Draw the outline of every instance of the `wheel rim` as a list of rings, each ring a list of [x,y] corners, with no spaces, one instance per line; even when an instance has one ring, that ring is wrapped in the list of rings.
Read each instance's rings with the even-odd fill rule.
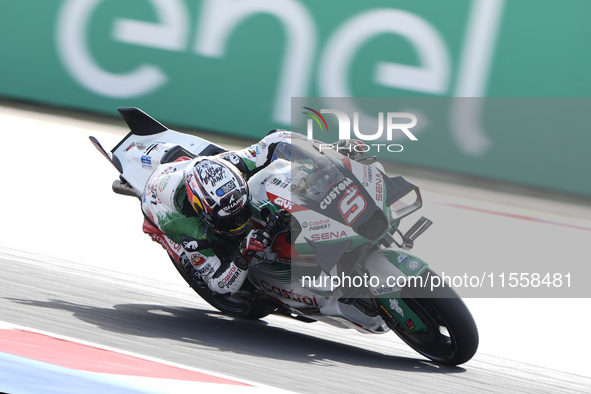
[[[403,299],[407,304],[426,326],[425,330],[415,333],[408,332],[399,325],[392,327],[401,339],[418,352],[431,359],[437,361],[447,361],[453,358],[457,350],[455,341],[448,325],[442,317],[430,304],[428,299]]]

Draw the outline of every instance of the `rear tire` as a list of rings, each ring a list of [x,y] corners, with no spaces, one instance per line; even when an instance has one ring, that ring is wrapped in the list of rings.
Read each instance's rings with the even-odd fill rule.
[[[453,289],[449,287],[437,287],[431,291],[428,287],[403,289],[402,299],[427,326],[425,330],[413,333],[407,331],[391,318],[386,318],[386,322],[403,341],[420,354],[438,363],[450,365],[458,365],[466,362],[472,358],[477,351],[479,340],[476,324],[469,310]],[[423,277],[436,275],[433,271],[429,270],[422,275]],[[434,298],[421,298],[416,296],[428,296]]]
[[[194,291],[209,304],[224,314],[235,317],[251,319],[260,319],[272,313],[277,308],[272,308],[268,306],[257,305],[254,303],[249,303],[243,300],[233,296],[227,296],[215,293],[196,275],[193,267],[190,267],[191,272],[187,272],[184,268],[171,257],[173,264],[177,270]]]
[[[254,303],[249,303],[235,296],[227,296],[215,293],[209,289],[205,283],[202,282],[192,287],[202,298],[212,306],[227,315],[241,318],[254,319],[260,319],[272,313],[277,308],[272,308],[265,306],[257,305]]]

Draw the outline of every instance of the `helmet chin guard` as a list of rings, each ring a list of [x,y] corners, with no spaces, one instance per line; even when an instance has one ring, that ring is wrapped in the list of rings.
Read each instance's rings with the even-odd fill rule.
[[[235,166],[225,160],[216,158],[196,158],[188,166],[184,173],[184,177],[189,201],[196,212],[203,216],[206,223],[219,233],[227,235],[243,235],[248,228],[251,214],[248,185],[241,174]]]

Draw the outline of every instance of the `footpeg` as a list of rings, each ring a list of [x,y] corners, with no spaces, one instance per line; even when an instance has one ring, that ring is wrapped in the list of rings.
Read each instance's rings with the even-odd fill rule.
[[[115,193],[123,195],[133,196],[137,198],[140,198],[141,193],[134,189],[129,183],[122,181],[118,179],[114,181],[112,185],[112,189]]]

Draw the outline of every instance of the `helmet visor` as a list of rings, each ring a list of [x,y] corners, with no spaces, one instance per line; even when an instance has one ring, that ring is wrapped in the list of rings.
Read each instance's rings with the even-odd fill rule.
[[[238,212],[225,216],[217,216],[213,221],[216,223],[212,223],[214,230],[223,234],[232,235],[241,235],[245,233],[248,229],[248,224],[250,220],[252,213],[251,206],[248,204]]]

